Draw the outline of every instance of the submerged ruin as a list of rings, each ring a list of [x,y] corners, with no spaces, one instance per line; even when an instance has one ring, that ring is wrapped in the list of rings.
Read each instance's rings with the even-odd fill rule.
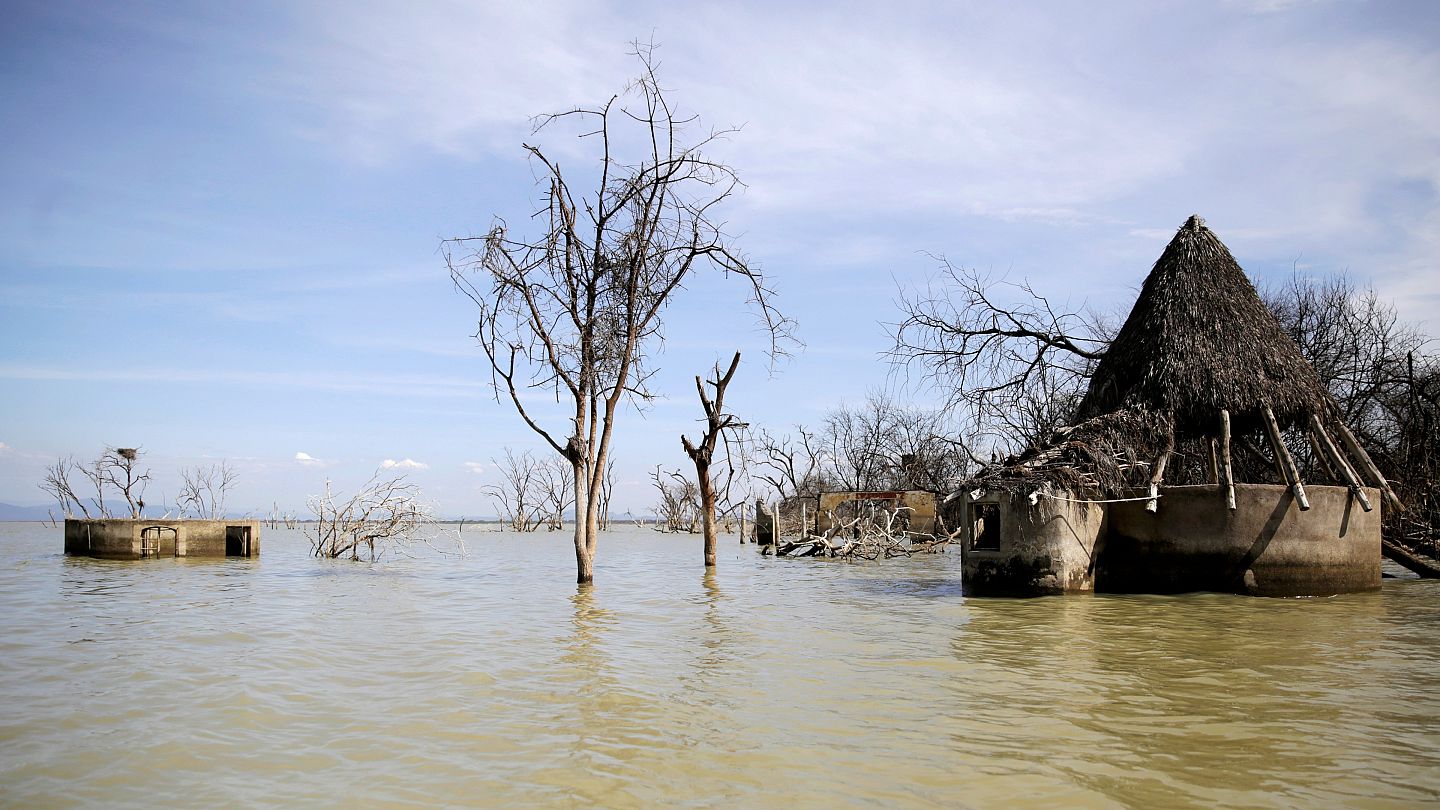
[[[1404,508],[1342,417],[1299,348],[1274,318],[1231,253],[1197,215],[1181,226],[1147,277],[1131,313],[1096,368],[1073,424],[1058,431],[1048,442],[985,468],[949,499],[966,530],[962,549],[965,591],[975,595],[1021,595],[1074,592],[1169,593],[1204,590],[1271,596],[1324,595],[1379,588],[1382,508]]]
[[[185,557],[258,557],[260,548],[260,523],[253,520],[227,520],[140,518],[114,518],[86,519],[66,518],[64,526],[64,550],[67,555],[87,556],[106,559],[134,560]]]

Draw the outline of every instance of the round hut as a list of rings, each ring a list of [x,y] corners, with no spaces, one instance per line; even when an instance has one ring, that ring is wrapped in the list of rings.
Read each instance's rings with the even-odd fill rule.
[[[1046,443],[981,472],[962,493],[969,535],[962,549],[968,593],[1138,592],[1226,591],[1262,595],[1320,595],[1377,588],[1380,580],[1380,500],[1401,509],[1398,499],[1346,425],[1299,348],[1270,313],[1233,255],[1197,215],[1183,224],[1147,276],[1132,311],[1097,366],[1073,423]]]

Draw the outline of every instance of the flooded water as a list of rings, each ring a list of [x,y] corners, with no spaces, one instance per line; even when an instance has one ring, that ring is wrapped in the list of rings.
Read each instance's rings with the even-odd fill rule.
[[[961,597],[958,554],[874,563],[767,559],[727,537],[716,574],[704,575],[699,539],[628,530],[602,536],[594,588],[576,589],[568,537],[465,532],[469,557],[398,560],[375,565],[313,560],[299,532],[265,531],[259,560],[115,562],[63,557],[60,531],[31,524],[0,524],[0,803],[9,806],[226,806],[885,807],[1407,807],[1440,802],[1440,582],[1389,582],[1377,593],[1322,599],[1268,600],[1218,595],[971,600]]]

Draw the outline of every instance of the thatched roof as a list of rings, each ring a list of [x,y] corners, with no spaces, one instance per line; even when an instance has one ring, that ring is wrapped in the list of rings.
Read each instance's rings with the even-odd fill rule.
[[[1214,434],[1219,411],[1227,408],[1237,422],[1258,422],[1261,408],[1268,403],[1283,425],[1322,411],[1327,397],[1314,371],[1291,338],[1271,314],[1230,252],[1198,216],[1191,216],[1178,231],[1152,269],[1129,316],[1096,369],[1076,417],[1079,421],[1123,409],[1164,413],[1172,418],[1178,435]]]

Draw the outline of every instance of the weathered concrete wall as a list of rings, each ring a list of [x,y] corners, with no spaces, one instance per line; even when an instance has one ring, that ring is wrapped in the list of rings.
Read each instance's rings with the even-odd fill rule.
[[[142,555],[142,539],[150,529],[156,542],[154,557],[227,557],[227,531],[248,528],[248,542],[230,543],[235,556],[257,557],[260,549],[260,525],[258,521],[232,520],[137,519],[116,518],[112,519],[66,519],[64,531],[64,546],[66,554],[112,559],[140,559]]]
[[[1302,512],[1287,486],[1239,483],[1236,487],[1237,510],[1227,509],[1223,492],[1213,485],[1162,487],[1156,513],[1145,511],[1145,500],[1088,505],[1040,497],[1032,507],[1027,497],[998,493],[962,497],[961,513],[966,523],[962,548],[963,588],[968,595],[1032,595],[1084,591],[1119,593],[1168,593],[1216,591],[1269,596],[1327,595],[1375,589],[1380,585],[1380,511],[1364,512],[1345,487],[1307,486],[1312,509]],[[999,507],[999,549],[976,548],[979,538],[971,521],[972,505],[989,503]],[[1372,503],[1380,504],[1379,492],[1367,491]]]
[[[842,504],[851,501],[882,501],[894,507],[909,507],[903,515],[908,519],[909,531],[926,534],[934,533],[937,510],[937,500],[934,493],[922,490],[899,491],[851,492],[847,491],[820,493],[818,504],[818,512],[815,517],[816,532],[824,533],[832,527],[830,515],[840,510]]]
[[[962,551],[963,591],[968,595],[1020,596],[1090,591],[1094,589],[1094,565],[1097,542],[1105,527],[1105,511],[1101,506],[1040,497],[1033,507],[1028,497],[1001,492],[988,492],[973,500],[968,492],[963,496],[960,513],[964,524]],[[990,504],[999,507],[999,549],[982,549],[971,505]],[[1063,497],[1071,497],[1064,491],[1053,494]]]
[[[1095,587],[1100,592],[1171,593],[1204,590],[1271,596],[1326,595],[1375,589],[1380,585],[1380,509],[1366,513],[1344,487],[1306,486],[1312,509],[1302,512],[1287,486],[1264,484],[1236,484],[1236,511],[1228,510],[1222,490],[1212,485],[1161,488],[1157,512],[1145,512],[1143,501],[1108,505],[1108,527],[1098,557]],[[1372,504],[1382,503],[1378,491],[1366,490]]]

